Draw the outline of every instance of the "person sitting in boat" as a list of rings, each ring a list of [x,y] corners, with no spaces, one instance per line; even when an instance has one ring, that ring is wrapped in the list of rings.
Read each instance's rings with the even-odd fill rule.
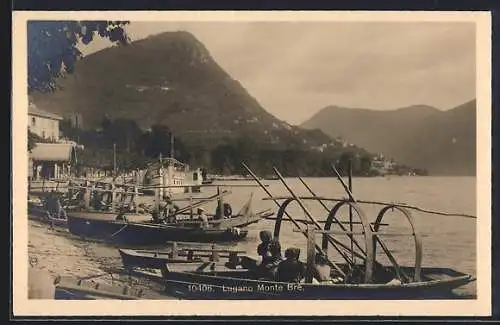
[[[257,271],[260,278],[271,280],[275,280],[278,267],[282,260],[281,250],[281,246],[279,240],[272,238],[268,245],[268,251],[263,257],[261,264],[259,264]]]
[[[197,209],[198,217],[198,218],[201,222],[201,227],[204,228],[208,228],[209,226],[208,216],[206,215],[205,210],[205,209],[200,207],[200,208]]]
[[[164,213],[166,206],[166,202],[162,201],[158,204],[158,210],[153,213],[152,214],[153,221],[156,223],[163,223],[165,219],[165,215]]]
[[[65,220],[67,217],[66,212],[62,203],[60,199],[56,197],[56,214],[55,216],[56,218]]]
[[[332,270],[329,264],[326,256],[321,253],[317,253],[315,257],[315,263],[312,269],[313,275],[313,283],[330,284],[338,283],[343,281],[342,277],[338,276],[332,276]]]
[[[47,196],[44,201],[44,207],[47,213],[48,213],[48,217],[53,217],[55,216],[57,212],[57,208],[55,192],[53,191],[51,191]]]
[[[134,200],[132,200],[128,205],[128,210],[133,213],[137,212],[137,206]]]
[[[232,218],[232,208],[230,204],[226,202],[226,203],[223,204],[223,213],[224,218]]]
[[[269,243],[271,242],[272,238],[273,237],[271,232],[267,230],[264,230],[260,231],[259,235],[261,242],[258,246],[257,249],[257,253],[262,259],[263,260],[268,256],[270,256],[269,249]]]
[[[292,247],[285,250],[285,259],[278,266],[276,275],[277,281],[284,282],[289,282],[300,283],[305,276],[306,267],[303,263],[299,261],[300,252],[299,248]]]
[[[144,203],[139,203],[137,206],[136,213],[141,214],[147,213],[146,212],[146,208]]]
[[[124,207],[120,207],[118,211],[118,214],[116,218],[117,221],[123,221],[128,222],[128,220],[126,214],[126,210],[128,210]]]
[[[103,210],[106,205],[104,201],[103,203],[102,196],[98,193],[93,193],[90,204],[92,208],[98,211]]]

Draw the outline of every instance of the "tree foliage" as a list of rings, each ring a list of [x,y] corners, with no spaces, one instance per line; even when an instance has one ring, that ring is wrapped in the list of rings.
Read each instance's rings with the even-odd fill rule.
[[[32,132],[28,129],[28,152],[31,152],[34,147],[35,149],[36,143],[41,142],[44,140],[36,134]]]
[[[82,53],[77,47],[79,43],[87,45],[97,36],[105,38],[116,44],[127,44],[129,39],[125,32],[124,26],[130,22],[124,21],[29,21],[27,26],[28,30],[28,93],[36,91],[45,92],[57,89],[57,79],[67,73],[73,73],[76,61],[82,57]]]

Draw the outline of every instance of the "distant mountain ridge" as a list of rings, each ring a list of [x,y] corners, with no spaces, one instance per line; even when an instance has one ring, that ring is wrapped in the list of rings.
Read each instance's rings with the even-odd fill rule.
[[[379,152],[404,164],[414,167],[427,169],[431,175],[464,175],[471,176],[476,174],[476,101],[475,99],[444,112],[428,105],[417,105],[386,111],[380,111],[367,109],[347,108],[332,106],[325,107],[300,126],[309,129],[319,129],[335,138],[340,137],[349,142],[355,143],[371,152]]]

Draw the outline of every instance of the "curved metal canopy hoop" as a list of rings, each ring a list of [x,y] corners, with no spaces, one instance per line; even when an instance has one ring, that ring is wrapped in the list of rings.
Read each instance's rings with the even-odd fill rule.
[[[336,214],[342,206],[347,205],[353,208],[360,220],[363,228],[363,232],[365,241],[365,252],[366,256],[365,263],[365,283],[369,283],[372,281],[372,277],[374,266],[374,260],[375,254],[373,237],[373,233],[369,223],[363,211],[358,204],[348,200],[339,202],[335,205],[329,213],[328,217],[326,221],[324,229],[329,231],[334,220]],[[326,251],[328,244],[328,239],[326,233],[322,240],[322,249]]]
[[[406,218],[412,229],[412,233],[414,238],[415,250],[415,260],[414,277],[414,281],[420,281],[421,266],[422,260],[422,243],[420,234],[416,230],[413,218],[409,210],[403,207],[395,205],[388,205],[381,209],[378,215],[374,224],[374,232],[378,232],[381,222],[386,212],[390,210],[395,209],[401,212]],[[375,244],[373,248],[375,255],[376,246]]]
[[[335,217],[340,208],[345,205],[349,202],[348,200],[344,200],[339,202],[333,206],[329,213],[325,223],[324,230],[330,230],[331,226],[335,219]],[[326,253],[328,249],[328,238],[326,234],[322,237],[322,248]]]
[[[274,231],[274,236],[275,238],[279,238],[279,237],[283,215],[285,212],[288,205],[296,199],[293,198],[288,198],[282,203],[277,213],[276,218],[275,226]]]

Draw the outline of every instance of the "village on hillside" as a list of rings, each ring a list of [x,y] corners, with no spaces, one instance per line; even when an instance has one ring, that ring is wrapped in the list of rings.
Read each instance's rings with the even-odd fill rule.
[[[28,169],[29,185],[44,184],[49,181],[55,181],[78,175],[82,168],[79,164],[78,153],[85,150],[85,146],[74,139],[68,138],[61,130],[61,121],[68,121],[73,129],[82,129],[83,121],[82,115],[77,113],[64,117],[38,108],[34,102],[30,100],[28,110],[28,130],[31,135],[32,148],[28,152],[29,161]],[[405,175],[416,176],[415,171],[401,168],[393,159],[389,159],[380,153],[371,158],[369,176]],[[113,176],[115,166],[111,169],[104,166],[98,168],[83,165],[86,177],[96,178],[109,176]],[[211,172],[210,177],[224,179],[241,178],[249,175],[219,175]],[[337,145],[342,148],[349,148],[355,146],[339,138],[334,140]],[[120,174],[132,175],[136,170],[122,170]],[[318,148],[322,151],[326,148]],[[425,175],[424,171],[419,175]]]

